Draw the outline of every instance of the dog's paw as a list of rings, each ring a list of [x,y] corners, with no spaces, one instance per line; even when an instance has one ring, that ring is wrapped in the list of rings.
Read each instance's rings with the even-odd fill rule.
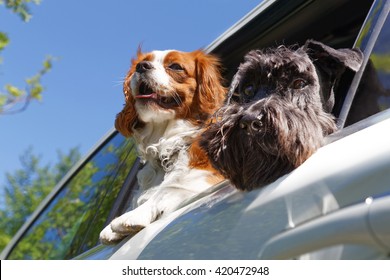
[[[103,244],[108,245],[115,244],[124,238],[126,235],[115,232],[113,232],[111,228],[111,224],[108,224],[100,233],[100,234],[99,238],[102,243]]]
[[[111,230],[115,233],[123,235],[133,235],[137,233],[152,222],[152,221],[151,217],[150,217],[144,213],[140,213],[139,211],[130,211],[113,220],[110,225],[111,225]]]

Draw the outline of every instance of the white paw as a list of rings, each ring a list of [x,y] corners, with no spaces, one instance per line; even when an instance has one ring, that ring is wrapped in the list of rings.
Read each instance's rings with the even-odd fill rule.
[[[103,244],[114,244],[121,240],[127,236],[133,236],[145,227],[155,220],[156,216],[153,211],[153,208],[150,208],[147,203],[145,203],[137,208],[122,215],[116,218],[107,226],[101,231],[100,235],[100,239]]]
[[[116,233],[124,235],[134,235],[152,222],[151,215],[147,215],[150,213],[143,213],[140,211],[133,211],[135,210],[128,212],[113,220],[110,225],[111,225],[111,230]]]
[[[123,239],[126,235],[121,234],[119,233],[113,232],[111,228],[111,224],[109,224],[100,232],[100,236],[99,237],[101,242],[106,245],[114,244]]]

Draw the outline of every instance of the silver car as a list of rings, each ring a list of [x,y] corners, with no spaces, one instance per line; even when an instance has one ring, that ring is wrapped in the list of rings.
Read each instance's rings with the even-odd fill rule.
[[[306,39],[312,38],[336,48],[356,46],[363,51],[365,57],[362,69],[358,73],[346,72],[338,85],[334,113],[338,120],[339,131],[328,137],[326,144],[298,168],[265,187],[249,192],[238,191],[226,181],[187,201],[172,214],[151,224],[134,236],[112,246],[99,245],[99,233],[108,222],[125,211],[137,189],[136,173],[140,166],[133,140],[124,138],[113,130],[80,162],[62,180],[18,232],[1,254],[1,259],[257,259],[388,259],[390,254],[390,37],[389,0],[310,0],[282,1],[271,0],[263,2],[208,46],[207,51],[220,56],[226,69],[225,78],[231,79],[244,55],[248,50],[284,44],[304,43]]]

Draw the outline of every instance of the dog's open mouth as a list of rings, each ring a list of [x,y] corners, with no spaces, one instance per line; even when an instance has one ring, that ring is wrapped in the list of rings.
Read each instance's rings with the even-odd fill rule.
[[[152,102],[158,105],[163,108],[168,109],[174,107],[176,107],[180,105],[180,100],[178,97],[170,96],[166,96],[159,94],[157,90],[155,90],[144,82],[141,82],[138,89],[138,94],[134,97],[137,99],[145,103]]]

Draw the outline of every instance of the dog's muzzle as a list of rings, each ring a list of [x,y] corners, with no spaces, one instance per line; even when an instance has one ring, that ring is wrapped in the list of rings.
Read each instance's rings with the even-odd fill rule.
[[[262,128],[263,124],[261,120],[261,116],[254,117],[250,115],[245,115],[240,119],[239,123],[239,127],[242,129],[247,130],[245,131],[249,134],[251,134],[259,132]]]
[[[141,74],[146,72],[154,68],[152,63],[148,61],[143,61],[139,62],[136,66],[136,72],[140,73]]]

